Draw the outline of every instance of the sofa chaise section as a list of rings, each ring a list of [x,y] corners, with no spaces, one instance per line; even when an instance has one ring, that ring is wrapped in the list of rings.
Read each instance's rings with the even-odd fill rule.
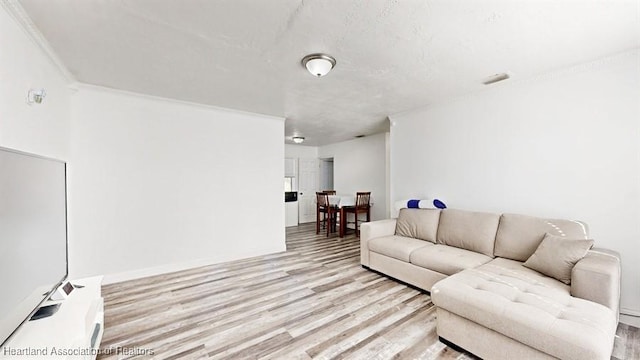
[[[484,358],[493,359],[529,358],[594,359],[609,359],[617,326],[620,291],[620,272],[619,255],[614,251],[603,249],[592,249],[571,268],[563,269],[567,279],[544,275],[545,269],[532,269],[528,260],[538,249],[547,237],[560,239],[561,244],[571,239],[570,248],[581,242],[591,245],[586,224],[576,221],[540,218],[514,214],[495,214],[446,209],[402,209],[398,218],[363,224],[361,236],[361,261],[362,265],[430,292],[437,309],[437,330],[440,337]]]
[[[598,303],[570,296],[570,287],[525,267],[520,262],[499,258],[484,265],[456,274],[434,285],[431,290],[432,299],[437,308],[439,336],[486,359],[513,359],[513,352],[526,354],[526,358],[596,359],[609,359],[617,325],[616,317],[612,310]],[[492,332],[493,341],[487,344],[485,334]],[[505,352],[505,348],[509,348],[512,352]],[[466,330],[480,327],[475,331]]]

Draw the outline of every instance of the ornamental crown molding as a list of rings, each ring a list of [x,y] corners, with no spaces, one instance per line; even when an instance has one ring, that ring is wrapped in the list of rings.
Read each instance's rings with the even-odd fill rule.
[[[69,83],[78,82],[55,52],[49,43],[40,31],[35,25],[18,0],[0,0],[0,4],[15,21],[19,26],[43,53],[47,59],[61,74]]]

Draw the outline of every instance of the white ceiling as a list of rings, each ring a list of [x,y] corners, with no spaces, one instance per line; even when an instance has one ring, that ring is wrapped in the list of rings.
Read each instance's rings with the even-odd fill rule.
[[[293,135],[306,136],[308,145],[321,145],[350,139],[357,135],[378,133],[388,129],[387,116],[484,89],[482,80],[496,73],[509,72],[514,80],[529,78],[561,68],[611,55],[640,46],[640,1],[602,0],[528,0],[436,0],[131,0],[19,0],[21,4],[70,72],[81,82],[158,96],[284,117],[287,138]],[[299,62],[306,54],[324,51],[338,59],[335,69],[325,77],[315,79]]]

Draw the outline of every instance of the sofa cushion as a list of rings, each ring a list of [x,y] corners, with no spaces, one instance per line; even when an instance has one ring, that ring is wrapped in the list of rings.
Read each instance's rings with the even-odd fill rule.
[[[493,257],[495,237],[498,226],[500,215],[491,213],[475,212],[451,209],[441,211],[440,220],[437,235],[437,243],[477,252],[488,256]]]
[[[616,317],[612,310],[597,303],[570,296],[566,285],[524,267],[518,262],[498,258],[477,268],[465,270],[440,281],[432,287],[431,294],[434,304],[448,311],[552,356],[565,359],[608,359],[611,353],[617,324]]]
[[[577,221],[539,218],[535,217],[515,214],[503,214],[500,219],[500,224],[497,233],[495,243],[495,256],[520,261],[526,261],[535,251],[546,233],[576,239],[588,239],[588,233],[586,224]]]
[[[584,257],[594,244],[594,240],[573,240],[553,235],[547,233],[536,250],[523,265],[529,268],[556,279],[566,284],[571,284],[571,272],[576,263]]]
[[[440,209],[408,209],[406,208],[401,210],[396,224],[396,235],[415,238],[429,241],[435,243],[440,214]]]
[[[425,246],[435,246],[431,243],[423,240],[407,237],[394,235],[390,236],[380,237],[372,239],[368,242],[369,250],[374,252],[380,254],[404,261],[409,262],[411,253],[415,250]]]
[[[438,245],[423,247],[413,251],[410,256],[410,262],[415,265],[422,267],[447,275],[451,275],[468,268],[476,267],[492,260],[491,257],[475,252],[445,245],[436,244]]]

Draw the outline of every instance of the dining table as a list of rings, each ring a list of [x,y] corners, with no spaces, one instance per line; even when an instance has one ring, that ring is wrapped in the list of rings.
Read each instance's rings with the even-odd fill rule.
[[[338,208],[342,208],[344,206],[351,206],[355,205],[355,196],[351,195],[330,195],[328,196],[330,205],[337,206]]]
[[[344,212],[344,207],[355,206],[355,202],[356,198],[354,195],[342,195],[339,194],[335,195],[329,195],[329,204],[339,208],[340,219],[339,234],[340,238],[344,237],[346,230],[346,223],[347,225],[345,210]],[[373,203],[370,203],[370,206],[373,206]]]

